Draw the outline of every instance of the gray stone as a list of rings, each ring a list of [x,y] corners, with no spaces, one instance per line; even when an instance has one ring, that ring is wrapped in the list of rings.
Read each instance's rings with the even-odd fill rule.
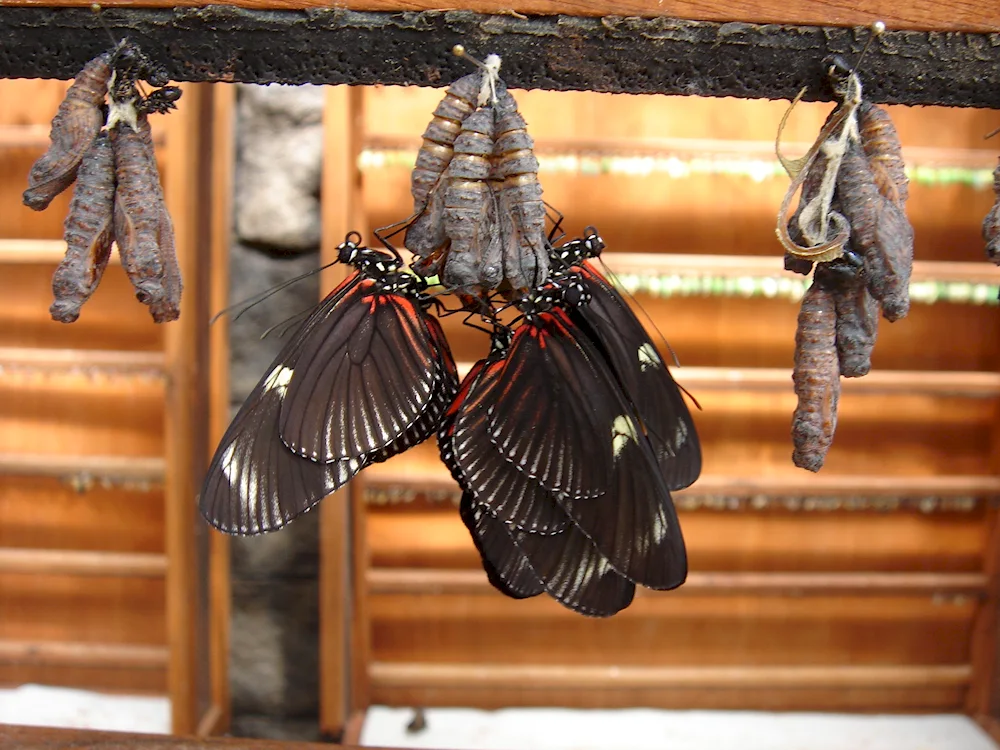
[[[314,511],[303,515],[278,532],[252,537],[236,537],[231,542],[232,576],[235,581],[272,581],[278,586],[291,579],[312,580],[317,579],[319,562],[318,540],[319,536],[319,514]]]
[[[292,319],[315,306],[319,299],[319,275],[315,274],[275,293],[259,304],[249,309],[230,324],[230,381],[231,397],[234,402],[241,403],[263,375],[295,327],[282,338],[277,330],[261,340],[261,335],[272,326]],[[319,262],[318,252],[295,256],[274,256],[236,243],[231,248],[230,267],[230,300],[232,304],[244,301],[292,278],[316,269]]]
[[[230,663],[230,683],[234,716],[258,714],[275,717],[318,716],[318,583],[314,580],[286,580],[279,582],[234,581]]]
[[[237,156],[235,202],[237,235],[244,242],[290,251],[301,251],[318,247],[320,240],[320,206],[318,198],[321,178],[323,133],[322,128],[323,88],[314,86],[241,86],[237,111]]]

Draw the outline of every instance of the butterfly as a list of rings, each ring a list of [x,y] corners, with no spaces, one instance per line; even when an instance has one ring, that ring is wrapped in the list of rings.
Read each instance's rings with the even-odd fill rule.
[[[456,366],[440,325],[428,312],[429,302],[422,279],[398,270],[401,261],[387,253],[358,246],[359,237],[353,232],[338,249],[339,262],[355,267],[355,273],[328,295],[293,334],[242,406],[218,446],[204,482],[200,500],[201,513],[215,527],[230,534],[258,534],[280,528],[344,484],[367,465],[385,460],[430,437],[459,387]]]

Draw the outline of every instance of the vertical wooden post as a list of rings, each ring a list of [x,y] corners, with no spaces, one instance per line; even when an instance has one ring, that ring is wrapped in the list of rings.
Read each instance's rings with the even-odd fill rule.
[[[217,84],[212,86],[211,178],[212,192],[210,199],[211,223],[209,313],[213,314],[228,305],[229,291],[229,276],[228,269],[232,228],[232,196],[234,184],[235,140],[234,126],[235,86]],[[198,736],[220,734],[228,728],[231,715],[228,665],[229,657],[231,598],[229,537],[211,530],[209,540],[209,631],[210,707],[198,723]],[[229,318],[224,316],[209,328],[210,386],[208,461],[230,422],[229,362]]]
[[[169,657],[167,681],[172,708],[172,728],[175,733],[193,734],[197,727],[197,643],[196,622],[199,582],[196,577],[195,500],[207,450],[204,395],[207,367],[207,286],[209,254],[202,251],[202,177],[199,162],[206,93],[204,85],[184,86],[184,95],[177,111],[153,126],[166,125],[169,170],[165,187],[166,201],[173,219],[178,258],[185,283],[180,320],[164,326],[167,379],[165,413],[165,445],[167,468],[165,483],[165,524],[167,560],[166,599]]]
[[[323,731],[335,737],[345,728],[351,701],[349,691],[351,668],[351,528],[351,487],[346,487],[321,502],[320,561],[320,724]],[[357,165],[362,143],[363,121],[363,90],[339,85],[328,90],[324,111],[324,143],[321,216],[322,228],[321,258],[324,263],[334,260],[337,247],[352,229],[367,235],[361,195],[361,175]],[[335,266],[326,270],[320,279],[323,290],[330,290],[346,276],[343,268]]]

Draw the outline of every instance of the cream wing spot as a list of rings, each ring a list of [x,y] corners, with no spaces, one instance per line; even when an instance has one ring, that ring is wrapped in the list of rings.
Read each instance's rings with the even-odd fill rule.
[[[662,361],[656,349],[648,342],[644,342],[637,350],[637,354],[640,367],[640,371],[645,371],[653,368],[662,366]]]
[[[283,365],[277,365],[268,376],[264,384],[264,391],[265,393],[275,389],[281,389],[280,397],[284,398],[285,392],[294,374],[294,370]]]
[[[623,450],[630,440],[638,444],[638,435],[636,425],[633,419],[629,415],[623,414],[616,417],[611,426],[612,444],[613,455],[615,459],[619,458]]]

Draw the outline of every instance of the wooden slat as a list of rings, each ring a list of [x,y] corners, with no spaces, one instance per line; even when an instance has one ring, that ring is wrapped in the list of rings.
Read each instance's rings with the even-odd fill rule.
[[[363,523],[363,519],[356,519],[352,510],[362,504],[354,498],[355,489],[349,486],[337,491],[320,505],[320,618],[323,625],[320,632],[320,727],[334,736],[343,731],[354,701],[361,699],[358,689],[368,666],[352,651],[356,638],[364,639],[368,634],[354,632],[361,618],[354,604],[354,589],[360,573],[355,568],[356,552],[352,535],[356,523]],[[361,192],[361,174],[357,167],[362,141],[363,93],[359,87],[337,86],[328,88],[324,106],[324,154],[322,176],[322,214],[321,261],[325,263],[336,259],[336,249],[350,230],[368,236],[368,224]],[[333,289],[346,275],[343,264],[335,264],[321,273],[321,289]]]
[[[46,575],[66,575],[155,578],[165,576],[166,566],[166,556],[155,553],[133,553],[83,550],[62,550],[0,547],[0,573],[20,573]]]
[[[162,483],[165,475],[166,462],[160,457],[80,456],[68,456],[61,454],[22,454],[0,453],[0,475],[29,476],[60,478],[83,475],[109,479],[114,481],[135,482]]]
[[[337,750],[341,745],[308,743],[286,740],[231,738],[199,738],[143,734],[128,732],[5,725],[0,733],[0,750],[126,750],[260,750]]]
[[[45,665],[100,667],[161,668],[167,664],[168,651],[166,647],[141,645],[79,642],[43,642],[0,640],[0,662]]]
[[[874,370],[862,378],[844,378],[841,382],[844,393],[891,393],[911,395],[956,396],[975,398],[991,398],[1000,396],[1000,373],[985,372],[910,371]],[[778,391],[787,392],[791,387],[792,371],[781,368],[738,368],[683,367],[673,370],[675,377],[696,394],[702,390]]]
[[[512,0],[465,0],[461,5],[462,9],[485,13],[536,15],[628,16],[669,17],[706,21],[849,26],[867,26],[880,18],[892,29],[1000,32],[1000,15],[990,3],[957,2],[939,3],[895,3],[890,0],[822,0],[816,3],[805,0],[755,0],[751,2],[732,0],[709,4],[687,0]],[[452,9],[457,5],[439,0],[348,0],[337,7],[366,11],[415,11]],[[329,7],[323,0],[232,0],[227,4],[248,8],[278,10]],[[103,6],[155,7],[200,6],[206,4],[201,0],[108,0]],[[49,4],[59,6],[88,6],[87,0],[51,0]],[[32,5],[34,0],[5,0],[5,5]]]
[[[66,243],[62,240],[28,239],[0,239],[0,264],[16,263],[21,264],[56,265],[62,260],[66,252]],[[120,258],[117,252],[113,252],[109,260],[110,265],[120,265]]]
[[[906,596],[935,594],[981,596],[985,594],[988,578],[983,573],[891,573],[875,572],[841,573],[755,572],[696,572],[690,572],[684,585],[675,591],[673,595],[718,595],[749,594],[774,596],[803,595],[829,596],[836,595],[895,595]],[[366,572],[366,581],[371,595],[398,594],[484,594],[493,592],[482,570],[373,568]],[[643,595],[640,588],[636,595]]]
[[[89,370],[126,374],[151,374],[162,375],[165,360],[162,352],[116,351],[77,349],[59,349],[28,347],[0,347],[0,373],[6,368],[34,370],[72,371]]]
[[[468,664],[373,662],[369,670],[374,687],[395,687],[414,686],[445,689],[455,687],[502,689],[512,687],[537,690],[571,690],[582,687],[597,689],[697,688],[730,689],[757,687],[770,689],[883,688],[918,688],[968,685],[973,671],[969,665],[888,666],[723,666],[665,667],[548,665]]]
[[[784,270],[782,257],[778,255],[766,256],[750,256],[636,253],[614,251],[603,256],[609,268],[617,274],[704,276],[727,278],[750,277],[770,278],[793,277],[790,273]],[[989,262],[975,263],[918,260],[913,263],[911,283],[926,281],[995,284],[1000,282],[1000,271]]]
[[[773,162],[777,165],[774,141],[697,138],[604,137],[599,139],[568,136],[546,136],[535,141],[536,154],[555,158],[594,156],[600,157],[637,156],[675,157],[681,159],[700,158]],[[908,167],[925,166],[992,170],[996,165],[995,153],[986,149],[962,148],[942,148],[922,146],[903,146],[903,161]],[[382,134],[377,134],[366,138],[365,150],[375,152],[385,151],[412,152],[415,157],[421,143],[421,138]],[[804,154],[812,144],[803,142],[782,143],[782,152],[791,155]]]
[[[805,496],[818,497],[858,496],[873,497],[943,497],[966,496],[976,497],[1000,495],[1000,476],[917,476],[806,474],[745,477],[728,475],[704,475],[691,487],[671,493],[676,497],[687,495],[724,495],[741,496],[762,494],[771,497]],[[397,464],[388,463],[371,466],[364,472],[367,488],[379,490],[399,486],[412,486],[428,492],[455,491],[457,487],[444,466],[432,465],[418,475],[408,471],[400,471]]]
[[[33,123],[29,124],[0,125],[0,150],[7,149],[18,149],[22,148],[41,149],[47,148],[50,143],[50,124]],[[159,146],[165,141],[161,132],[154,132],[153,137],[154,145]]]

